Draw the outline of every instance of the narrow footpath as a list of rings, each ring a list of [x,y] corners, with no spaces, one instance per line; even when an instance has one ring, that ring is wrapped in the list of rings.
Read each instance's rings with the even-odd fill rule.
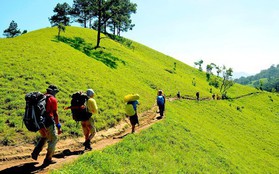
[[[30,154],[35,146],[31,144],[27,144],[15,146],[10,146],[0,147],[0,173],[9,173],[7,174],[18,173],[23,174],[32,173],[45,174],[51,169],[59,168],[64,164],[72,161],[82,154],[89,152],[84,150],[83,144],[84,138],[82,137],[78,138],[62,140],[59,140],[57,144],[55,154],[52,159],[57,162],[48,166],[42,166],[46,151],[45,147],[36,161],[31,158]],[[121,122],[117,125],[107,130],[98,131],[92,141],[92,146],[93,150],[100,150],[106,147],[117,143],[122,140],[123,137],[131,133],[131,127],[127,118]],[[157,111],[158,107],[154,104],[151,109],[142,113],[138,114],[139,118],[140,125],[136,127],[136,134],[149,127],[153,124],[159,121]],[[169,99],[170,102],[175,99]]]

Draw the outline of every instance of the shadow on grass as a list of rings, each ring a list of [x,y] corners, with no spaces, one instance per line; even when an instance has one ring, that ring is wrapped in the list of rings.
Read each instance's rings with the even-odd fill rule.
[[[125,61],[122,60],[114,56],[110,53],[106,53],[102,51],[97,51],[92,53],[92,55],[94,55],[93,59],[94,57],[95,59],[102,62],[107,66],[111,68],[116,69],[117,67],[117,62],[119,62],[123,64],[124,65],[125,65]]]
[[[123,63],[121,64],[125,65],[125,61],[122,60],[117,57],[114,56],[110,53],[105,53],[103,50],[97,51],[95,47],[93,47],[91,43],[86,43],[84,39],[79,37],[69,38],[62,36],[60,36],[59,40],[57,36],[56,35],[56,40],[52,40],[55,42],[59,42],[60,41],[65,43],[69,45],[75,49],[80,51],[88,56],[93,58],[103,63],[107,66],[113,69],[116,69],[118,65],[118,63]]]

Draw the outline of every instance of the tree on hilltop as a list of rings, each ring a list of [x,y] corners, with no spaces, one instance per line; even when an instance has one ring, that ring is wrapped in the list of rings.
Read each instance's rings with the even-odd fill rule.
[[[18,28],[18,27],[17,23],[13,20],[12,20],[9,26],[9,28],[5,29],[3,35],[7,37],[8,38],[12,38],[19,35],[20,33],[21,35],[21,32]]]
[[[202,68],[203,60],[199,60],[199,61],[193,63],[198,66],[199,66],[199,70],[202,71]]]
[[[109,26],[114,35],[116,35],[120,36],[120,33],[123,32],[127,32],[128,30],[132,30],[132,28],[136,25],[132,24],[131,15],[132,13],[136,13],[137,8],[137,4],[129,2],[131,1],[129,0],[119,0],[121,1],[117,1],[111,8],[111,13],[115,14],[108,20],[107,25],[108,26]]]
[[[73,6],[71,11],[71,15],[75,20],[77,22],[81,24],[85,29],[89,24],[89,28],[93,28],[93,29],[97,30],[97,42],[95,48],[100,47],[101,33],[107,33],[106,28],[109,26],[114,35],[120,35],[120,32],[124,32],[130,30],[135,26],[132,22],[131,18],[131,14],[136,12],[136,4],[130,2],[130,0],[74,0]]]
[[[226,94],[228,89],[234,85],[234,82],[232,78],[233,74],[232,75],[233,71],[232,68],[227,69],[224,65],[222,70],[223,74],[222,83],[220,87],[220,91],[222,95],[222,98],[227,98]]]
[[[55,14],[49,18],[49,20],[52,26],[57,26],[58,28],[58,38],[59,40],[61,30],[62,31],[65,31],[65,26],[69,26],[70,24],[70,19],[69,14],[70,16],[71,6],[70,8],[69,4],[65,3],[62,4],[58,3],[54,9],[53,12],[57,13]]]
[[[81,23],[79,24],[85,28],[87,28],[88,25],[90,29],[92,26],[92,21],[94,16],[96,16],[96,15],[93,10],[93,7],[92,7],[94,4],[92,0],[74,0],[73,3],[72,10],[71,8],[70,15],[74,18],[75,22]]]

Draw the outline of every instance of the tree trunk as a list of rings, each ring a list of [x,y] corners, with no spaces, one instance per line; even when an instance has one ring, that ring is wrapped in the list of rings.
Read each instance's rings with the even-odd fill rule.
[[[58,25],[58,40],[60,40],[60,34],[61,30]]]
[[[99,48],[100,46],[100,41],[101,37],[100,39],[101,31],[101,5],[102,1],[101,3],[102,0],[99,0],[98,3],[98,26],[97,31],[98,29],[97,39],[97,43],[95,48]]]

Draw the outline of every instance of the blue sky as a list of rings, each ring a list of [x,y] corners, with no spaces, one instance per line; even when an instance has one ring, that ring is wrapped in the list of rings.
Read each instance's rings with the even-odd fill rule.
[[[279,1],[275,0],[132,0],[130,1],[138,4],[137,13],[132,16],[133,23],[136,25],[133,30],[123,34],[123,36],[146,45],[154,49],[164,53],[188,64],[193,67],[195,62],[199,60],[204,60],[204,65],[211,63],[232,68],[234,72],[243,72],[251,74],[259,73],[261,70],[269,68],[272,64],[279,65]],[[13,19],[18,25],[19,29],[31,31],[51,26],[47,18],[54,14],[53,10],[57,3],[61,3],[66,2],[72,5],[73,0],[11,0],[1,2],[0,11],[0,37],[3,37],[3,32],[8,26]]]

